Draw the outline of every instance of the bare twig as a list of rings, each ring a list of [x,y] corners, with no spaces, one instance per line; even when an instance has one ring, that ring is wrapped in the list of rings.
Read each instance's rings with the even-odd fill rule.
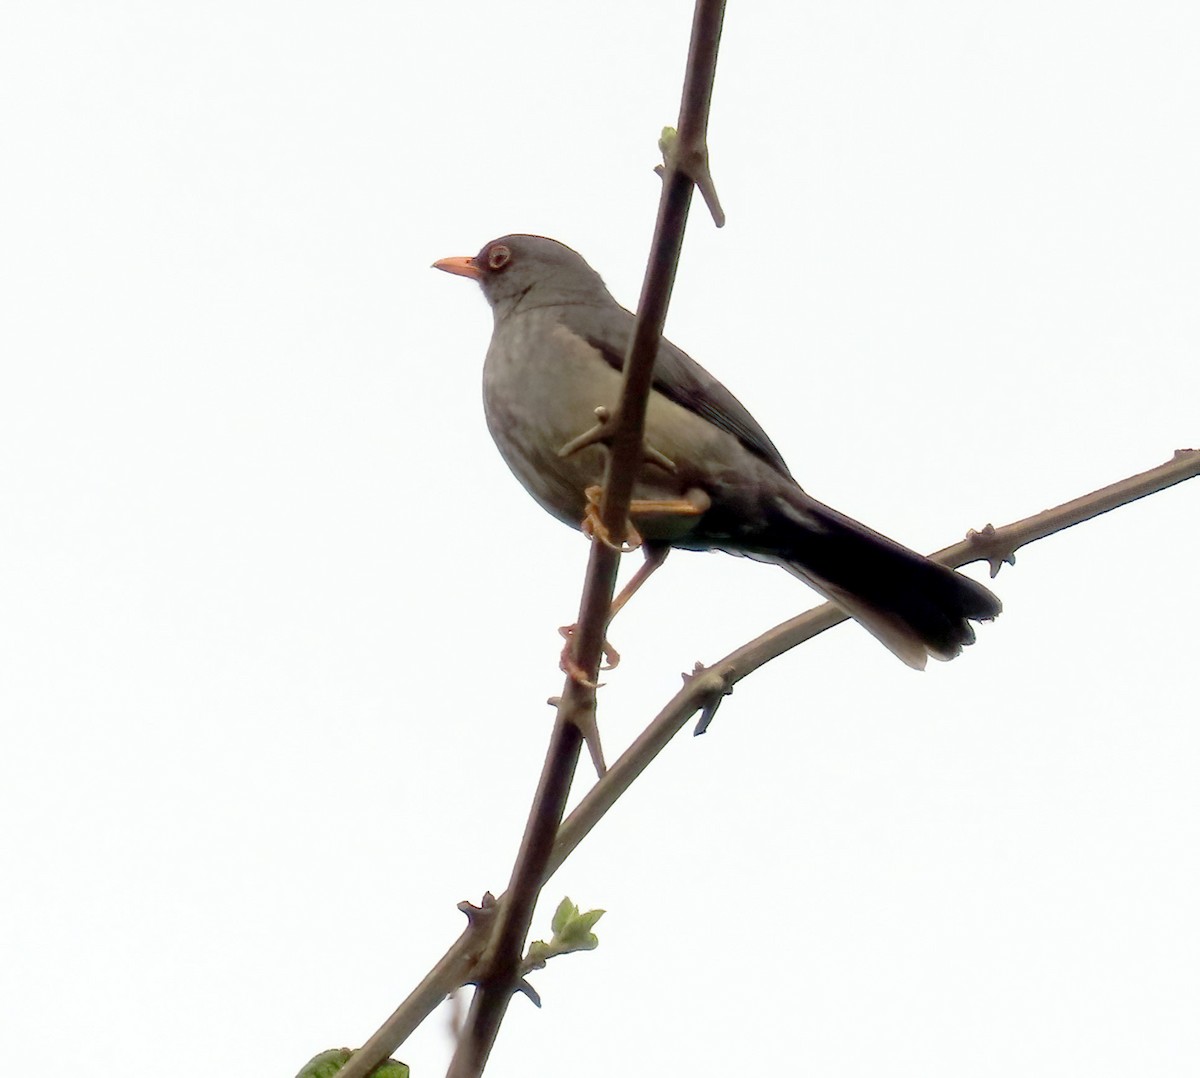
[[[510,1000],[520,981],[520,964],[533,909],[547,875],[547,866],[575,772],[582,739],[586,739],[598,774],[605,770],[596,722],[595,682],[605,644],[605,630],[617,575],[619,552],[609,543],[593,542],[575,631],[571,638],[573,664],[586,675],[566,679],[543,769],[506,895],[502,901],[495,929],[477,976],[478,985],[449,1072],[452,1078],[469,1078],[482,1073]],[[612,536],[625,536],[634,480],[645,455],[644,424],[655,362],[683,240],[694,180],[683,169],[668,165],[658,216],[629,352],[625,358],[621,393],[615,414],[608,423],[609,451],[600,514],[603,530]],[[704,143],[725,0],[697,0],[680,113],[680,140],[685,146]]]
[[[847,618],[836,606],[826,603],[779,625],[688,678],[682,690],[668,702],[637,739],[590,790],[560,828],[546,867],[545,878],[557,871],[588,833],[690,718],[726,693],[735,683],[774,658]],[[1023,546],[1200,475],[1200,450],[1178,450],[1171,461],[1046,511],[1000,528],[987,528],[931,556],[954,568],[979,560],[1007,562]],[[470,978],[479,941],[471,930],[464,932],[412,993],[342,1070],[346,1078],[362,1078],[389,1056],[448,994]]]

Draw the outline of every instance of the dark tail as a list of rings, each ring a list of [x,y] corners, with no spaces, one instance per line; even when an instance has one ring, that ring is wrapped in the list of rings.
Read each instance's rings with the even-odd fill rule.
[[[923,670],[929,655],[941,660],[951,660],[976,639],[970,621],[991,620],[1002,611],[1000,600],[984,586],[911,550],[795,490],[775,500],[780,515],[770,530],[779,541],[769,555],[849,614],[909,666]]]

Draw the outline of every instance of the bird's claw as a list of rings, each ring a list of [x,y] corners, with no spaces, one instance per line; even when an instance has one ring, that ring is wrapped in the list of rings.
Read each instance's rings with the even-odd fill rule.
[[[561,626],[558,631],[565,641],[560,657],[560,669],[579,684],[592,689],[597,689],[604,684],[590,679],[586,671],[576,662],[571,654],[571,642],[576,630],[576,625]],[[606,640],[602,644],[603,660],[599,669],[605,671],[613,669],[620,663],[620,653]]]
[[[596,690],[603,687],[604,683],[589,678],[586,671],[572,659],[564,654],[560,659],[560,669],[579,685],[589,689]]]
[[[610,548],[621,554],[633,552],[641,547],[643,542],[642,537],[627,519],[625,538],[619,542],[614,541],[608,529],[604,524],[600,512],[600,501],[603,489],[597,484],[586,488],[584,493],[587,501],[584,517],[580,526],[582,531],[589,539],[598,540]]]

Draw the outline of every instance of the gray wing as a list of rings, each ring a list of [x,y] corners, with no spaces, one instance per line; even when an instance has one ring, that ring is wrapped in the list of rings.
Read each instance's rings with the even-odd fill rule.
[[[655,389],[676,403],[694,412],[735,437],[750,451],[790,479],[791,474],[779,451],[746,408],[714,377],[683,351],[663,337],[656,360],[653,383]],[[561,319],[567,328],[581,336],[600,352],[615,370],[622,370],[635,319],[633,313],[615,304],[603,307],[578,304],[564,304],[561,311]]]

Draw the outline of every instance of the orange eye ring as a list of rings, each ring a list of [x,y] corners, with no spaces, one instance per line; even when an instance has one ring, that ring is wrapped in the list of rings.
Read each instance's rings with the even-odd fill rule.
[[[489,249],[487,256],[487,264],[489,268],[494,271],[498,271],[505,267],[511,259],[511,251],[506,245],[498,244]]]

